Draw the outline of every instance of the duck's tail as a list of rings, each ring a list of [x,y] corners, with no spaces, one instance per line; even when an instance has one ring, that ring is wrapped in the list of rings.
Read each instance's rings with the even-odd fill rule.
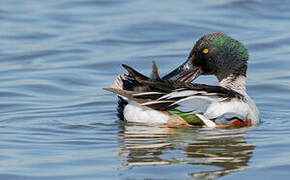
[[[128,82],[128,76],[125,74],[121,74],[123,75],[118,75],[115,79],[113,83],[110,87],[112,88],[121,89],[123,90],[124,89],[124,85],[126,82],[127,80]]]
[[[128,103],[128,96],[130,96],[129,92],[132,91],[141,91],[145,88],[139,85],[138,80],[149,80],[149,78],[142,74],[138,72],[134,69],[127,65],[122,65],[128,72],[128,74],[126,74],[118,75],[115,79],[114,83],[109,87],[111,88],[104,88],[104,89],[117,94],[119,95],[118,98],[119,99],[118,103],[117,114],[120,120],[125,120],[123,112],[125,107]],[[154,79],[159,80],[160,78],[157,66],[155,62],[152,62],[152,73],[151,78]],[[127,94],[123,93],[127,92]]]

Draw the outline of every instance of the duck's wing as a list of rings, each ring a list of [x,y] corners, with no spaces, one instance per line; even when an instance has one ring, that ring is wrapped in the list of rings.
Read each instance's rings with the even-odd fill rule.
[[[201,119],[203,118],[214,121],[222,121],[237,118],[243,120],[245,119],[244,114],[237,111],[232,111],[228,109],[234,109],[230,106],[239,106],[237,102],[243,100],[243,96],[238,93],[219,86],[212,86],[201,84],[197,84],[178,82],[165,81],[158,78],[152,79],[146,77],[127,65],[122,65],[128,70],[130,78],[131,76],[133,81],[140,86],[145,87],[140,91],[129,91],[119,88],[106,88],[104,89],[117,94],[122,97],[136,102],[144,106],[146,106],[156,110],[167,111],[175,110],[183,113],[192,114],[198,114]]]
[[[209,127],[214,127],[218,124],[229,124],[229,122],[235,119],[242,122],[246,122],[249,111],[248,104],[244,102],[240,94],[235,94],[235,92],[221,93],[221,89],[215,86],[216,90],[215,92],[212,88],[211,92],[204,91],[194,88],[189,89],[183,88],[177,89],[158,98],[147,102],[141,103],[141,105],[149,107],[158,110],[167,111],[171,112],[176,111],[189,115],[196,115]],[[139,93],[133,95],[134,98],[142,99],[143,95]]]

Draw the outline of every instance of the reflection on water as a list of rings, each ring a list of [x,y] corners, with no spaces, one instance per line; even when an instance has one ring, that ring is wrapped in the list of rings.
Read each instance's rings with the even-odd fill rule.
[[[149,166],[179,164],[192,165],[192,172],[187,175],[191,176],[195,178],[208,179],[221,177],[230,173],[247,169],[249,160],[252,156],[255,146],[249,144],[245,141],[244,136],[247,130],[245,128],[236,130],[227,129],[205,130],[207,129],[167,128],[154,127],[132,124],[121,124],[119,134],[120,150],[119,154],[123,161],[122,166],[124,167]],[[171,157],[168,153],[169,152],[176,152],[180,155]],[[195,166],[199,167],[196,170]]]

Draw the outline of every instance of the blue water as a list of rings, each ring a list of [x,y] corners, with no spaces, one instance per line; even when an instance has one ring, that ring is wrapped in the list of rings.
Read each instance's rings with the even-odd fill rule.
[[[24,1],[12,0],[1,0],[0,5],[0,164],[0,179],[162,179],[288,179],[290,166],[290,68],[290,1],[276,0],[215,0],[182,1],[126,0],[52,0],[48,1],[28,0]],[[242,42],[249,50],[250,55],[247,90],[259,108],[261,116],[261,124],[253,128],[204,130],[206,129],[168,129],[120,123],[116,115],[117,97],[102,90],[113,82],[114,77],[125,72],[119,64],[126,63],[148,75],[151,70],[151,61],[155,59],[162,73],[168,72],[184,61],[196,40],[203,35],[212,32],[224,32]],[[216,84],[216,78],[210,76],[199,78],[197,82]]]

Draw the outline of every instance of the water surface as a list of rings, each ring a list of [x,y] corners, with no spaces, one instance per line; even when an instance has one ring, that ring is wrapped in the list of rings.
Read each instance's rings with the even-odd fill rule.
[[[232,0],[165,1],[141,0],[137,1],[91,0],[58,0],[44,1],[30,0],[24,1],[2,0],[0,8],[0,99],[0,179],[191,179],[211,179],[215,178],[228,179],[288,179],[290,164],[290,120],[290,94],[290,42],[290,1]],[[261,116],[261,124],[253,128],[208,130],[204,129],[167,129],[141,125],[120,123],[116,115],[117,97],[100,89],[111,85],[115,76],[124,72],[120,65],[125,62],[146,74],[150,73],[152,59],[157,62],[162,73],[168,72],[184,61],[195,41],[204,34],[212,32],[224,32],[245,44],[250,54],[247,90],[259,108]],[[216,85],[216,79],[210,76],[200,78],[196,81]]]

